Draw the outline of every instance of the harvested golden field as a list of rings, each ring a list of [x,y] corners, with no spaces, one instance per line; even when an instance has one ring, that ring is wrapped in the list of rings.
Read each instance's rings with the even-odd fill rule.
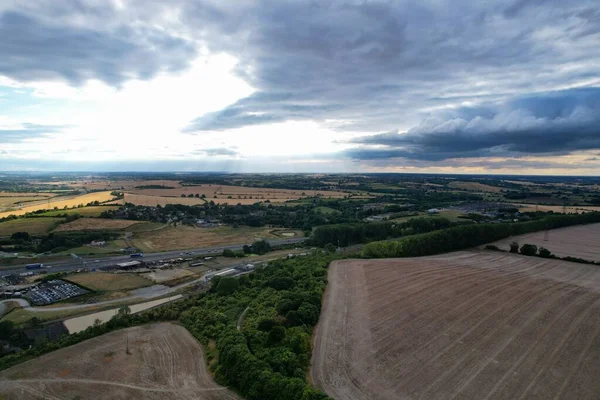
[[[533,244],[538,247],[543,247],[549,250],[554,254],[561,257],[570,256],[592,261],[600,261],[600,223],[568,227],[546,231],[534,232],[522,235],[515,236],[498,241],[493,244],[504,250],[509,250],[511,242],[515,241],[521,245],[526,244]]]
[[[7,399],[107,399],[132,399],[215,400],[238,399],[237,395],[215,383],[207,369],[202,348],[186,329],[180,326],[167,323],[160,323],[125,329],[109,333],[45,355],[0,372],[0,393]],[[126,354],[126,342],[129,346],[130,354]]]
[[[82,273],[71,275],[65,278],[64,279],[75,283],[95,291],[116,291],[136,289],[142,287],[149,286],[153,283],[148,279],[136,274],[117,274],[101,272],[94,272],[90,273]]]
[[[447,185],[451,188],[464,189],[464,190],[475,191],[488,192],[497,193],[502,191],[502,188],[485,184],[482,184],[478,182],[469,182],[455,181],[457,182],[452,182]]]
[[[142,251],[147,252],[153,252],[173,250],[179,250],[235,244],[250,243],[262,239],[281,239],[280,236],[271,233],[272,228],[253,228],[242,226],[235,228],[227,226],[212,228],[195,228],[187,226],[179,226],[175,227],[168,227],[159,230],[137,233],[135,233],[132,239],[133,245]],[[301,232],[298,231],[294,233],[298,236],[302,236]]]
[[[19,208],[23,206],[35,205],[41,203],[47,202],[51,198],[57,195],[53,193],[27,193],[5,192],[0,192],[0,211],[8,211]]]
[[[514,204],[515,207],[518,207],[519,212],[530,212],[541,211],[546,212],[551,211],[559,213],[581,213],[593,211],[600,211],[600,206],[570,206],[564,207],[561,205],[555,205],[533,204]]]
[[[79,219],[60,225],[53,231],[57,232],[74,231],[99,230],[121,230],[136,224],[140,221],[115,219],[91,218],[79,218]]]
[[[159,205],[164,206],[168,204],[198,205],[207,203],[202,199],[198,198],[185,198],[175,197],[155,196],[136,194],[129,193],[125,193],[123,202],[131,203],[136,205],[151,206],[155,206]]]
[[[113,199],[110,191],[103,192],[99,192],[71,197],[55,197],[36,205],[25,206],[17,210],[0,213],[0,218],[10,215],[22,215],[26,213],[41,210],[49,210],[54,209],[54,207],[61,209],[65,207],[70,208],[76,207],[80,205],[84,205],[94,201],[103,202]]]
[[[47,232],[54,228],[62,218],[22,218],[20,219],[11,220],[3,222],[0,222],[0,236],[9,236],[16,232],[27,232],[30,234],[42,234]]]
[[[322,313],[315,335],[311,375],[314,383],[337,400],[458,399],[597,399],[600,387],[600,269],[594,266],[495,252],[465,251],[421,258],[335,261],[329,268],[329,280]]]
[[[132,190],[140,186],[146,186],[153,185],[171,187],[181,187],[180,181],[176,180],[136,180],[132,179],[126,180],[113,180],[101,179],[97,179],[84,179],[72,181],[50,182],[41,182],[45,184],[60,185],[64,185],[91,190]]]
[[[219,203],[227,202],[233,204],[241,203],[244,204],[251,204],[259,201],[284,202],[310,196],[321,196],[325,198],[342,198],[350,194],[338,191],[320,191],[260,188],[252,187],[209,184],[198,185],[179,187],[175,189],[140,189],[130,192],[138,195],[170,197],[170,196],[184,200],[180,195],[184,195],[189,199],[197,199],[187,197],[190,195],[206,196],[207,201],[212,201]]]

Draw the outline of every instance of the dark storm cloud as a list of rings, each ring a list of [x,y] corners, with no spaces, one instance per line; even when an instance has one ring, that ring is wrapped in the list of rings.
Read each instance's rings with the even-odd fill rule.
[[[226,2],[196,2],[185,6],[184,21],[191,27],[196,27],[211,49],[228,51],[240,59],[236,73],[258,90],[255,94],[217,113],[203,116],[192,122],[185,131],[220,130],[295,119],[344,120],[343,129],[367,132],[388,131],[417,124],[430,108],[465,102],[495,101],[519,94],[552,90],[583,80],[600,79],[598,37],[593,34],[600,26],[597,2],[590,0],[568,2],[519,0],[511,2],[432,1],[364,2],[331,0],[327,1],[263,1],[260,5]],[[582,62],[577,68],[564,68]]]
[[[493,104],[486,107],[470,108],[463,108],[433,116],[404,133],[389,132],[356,139],[353,142],[368,146],[356,148],[346,152],[350,157],[363,160],[401,157],[410,159],[435,160],[492,156],[516,156],[528,154],[547,154],[558,155],[580,150],[600,149],[600,88],[598,89],[581,89],[541,94],[516,99],[506,103]]]
[[[20,12],[12,11],[0,12],[0,74],[19,81],[26,81],[64,79],[76,86],[90,79],[97,79],[111,85],[118,85],[126,80],[135,78],[148,79],[161,70],[179,70],[186,67],[195,54],[194,48],[190,43],[154,28],[138,26],[120,26],[111,31],[105,31],[90,29],[84,26],[71,24],[60,18],[63,14],[52,8],[57,14],[56,22],[52,22]],[[109,19],[110,14],[106,9],[98,8],[90,10],[98,17]],[[78,4],[83,7],[80,2],[71,2],[67,4]],[[86,10],[81,10],[83,17]]]
[[[21,142],[29,139],[42,137],[51,135],[51,134],[60,132],[68,126],[54,125],[45,125],[26,123],[21,128],[13,129],[14,128],[8,129],[0,128],[0,143],[10,143]]]

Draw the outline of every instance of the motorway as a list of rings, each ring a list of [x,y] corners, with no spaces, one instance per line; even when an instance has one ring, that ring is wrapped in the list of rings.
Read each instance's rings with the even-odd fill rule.
[[[153,261],[184,257],[190,257],[189,253],[194,253],[192,256],[212,254],[217,255],[226,249],[239,250],[247,243],[241,244],[181,250],[176,250],[164,252],[148,253],[144,253],[143,259],[133,259],[128,255],[124,255],[105,257],[82,257],[83,260],[87,262],[87,268],[98,268],[112,266],[116,264],[133,260],[148,261]],[[45,262],[44,265],[49,265],[53,268],[46,270],[50,273],[75,270],[84,267],[81,258],[54,262]],[[307,238],[295,238],[272,240],[268,240],[272,247],[276,246],[300,243]],[[0,275],[17,274],[23,272],[29,272],[26,268],[26,263],[21,265],[16,265],[1,271]],[[186,253],[186,255],[182,256],[181,253]]]

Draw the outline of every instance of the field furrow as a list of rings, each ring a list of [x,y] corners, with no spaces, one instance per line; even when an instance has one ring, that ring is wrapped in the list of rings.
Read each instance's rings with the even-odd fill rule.
[[[600,391],[600,384],[594,378],[600,370],[600,269],[594,266],[502,253],[473,250],[424,258],[376,260],[346,260],[332,263],[322,314],[315,338],[311,374],[314,384],[338,400],[447,399],[478,399],[493,400],[525,398],[595,399]]]

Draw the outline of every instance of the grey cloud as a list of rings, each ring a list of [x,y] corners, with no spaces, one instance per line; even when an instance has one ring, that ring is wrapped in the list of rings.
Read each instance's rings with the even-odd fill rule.
[[[346,151],[349,157],[359,159],[381,159],[398,157],[433,161],[455,158],[470,158],[492,156],[504,157],[541,154],[560,155],[576,151],[600,148],[600,88],[591,88],[541,94],[515,99],[506,103],[492,104],[475,108],[463,108],[431,116],[404,133],[389,132],[360,138],[353,140],[363,146]]]
[[[553,90],[581,80],[600,79],[600,74],[595,65],[600,62],[596,36],[581,41],[582,34],[600,27],[600,19],[591,17],[589,10],[599,9],[593,0],[555,4],[551,1],[515,1],[508,5],[505,1],[477,2],[464,1],[432,2],[362,2],[334,1],[265,1],[258,5],[251,3],[208,2],[185,4],[184,22],[191,27],[196,27],[211,49],[229,51],[241,59],[236,72],[256,88],[257,92],[220,112],[202,116],[191,122],[186,131],[221,130],[294,119],[326,120],[331,119],[344,120],[343,130],[371,132],[391,130],[416,124],[432,108],[463,102],[498,101],[517,94]],[[544,30],[560,33],[560,37],[547,38],[538,34]],[[583,61],[589,62],[571,70],[559,67]]]
[[[168,34],[161,30],[138,24],[129,26],[121,26],[109,31],[94,30],[80,25],[71,24],[66,20],[58,18],[53,22],[17,11],[6,11],[0,14],[0,61],[0,75],[4,75],[19,81],[49,80],[63,79],[77,86],[89,79],[97,79],[116,86],[128,79],[136,78],[148,79],[161,70],[177,71],[186,67],[195,54],[194,46],[184,40]],[[107,12],[103,18],[109,17]]]
[[[9,143],[20,142],[29,139],[48,136],[54,133],[58,133],[69,126],[63,125],[45,125],[26,123],[22,124],[22,128],[12,129],[6,129],[0,128],[0,143]]]

